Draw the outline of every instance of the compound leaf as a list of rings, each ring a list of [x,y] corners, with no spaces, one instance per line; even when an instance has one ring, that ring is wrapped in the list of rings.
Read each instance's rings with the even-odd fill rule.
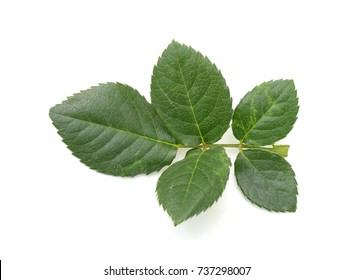
[[[271,211],[282,212],[296,212],[297,196],[297,183],[295,178],[295,174],[290,165],[283,157],[277,154],[262,150],[252,149],[248,150],[245,150],[239,153],[235,162],[235,173],[238,184],[244,194],[250,201],[259,206]]]
[[[229,91],[224,78],[216,66],[200,53],[191,48],[174,41],[172,41],[159,59],[153,71],[151,86],[151,100],[166,127],[178,142],[184,145],[191,146],[195,146],[201,143],[213,143],[219,140],[228,128],[232,117],[232,102]]]
[[[54,125],[73,154],[89,167],[105,174],[124,176],[132,176],[142,173],[149,173],[160,170],[164,166],[170,164],[176,154],[177,146],[174,139],[165,129],[153,106],[146,101],[138,92],[129,86],[118,83],[106,83],[83,91],[70,97],[65,101],[51,108],[49,113]]]
[[[298,111],[298,101],[297,94],[293,80],[277,80],[266,82],[256,87],[245,95],[236,108],[233,117],[232,127],[235,137],[242,142],[246,144],[258,146],[266,145],[270,145],[283,138],[290,132],[296,120]]]
[[[225,152],[224,148],[218,147],[212,147],[207,150],[195,149],[189,151],[184,159],[175,163],[169,167],[163,172],[158,181],[156,190],[159,202],[172,219],[175,225],[177,225],[189,218],[200,213],[210,207],[221,195],[224,190],[229,174],[230,164],[230,160]]]

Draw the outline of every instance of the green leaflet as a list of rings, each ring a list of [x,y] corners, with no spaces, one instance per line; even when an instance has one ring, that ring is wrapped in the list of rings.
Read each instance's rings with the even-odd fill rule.
[[[218,69],[209,60],[200,53],[191,48],[174,41],[172,41],[159,59],[153,71],[151,86],[151,100],[162,120],[169,131],[179,143],[189,146],[195,146],[201,143],[213,143],[219,140],[228,128],[232,115],[232,102],[226,82]]]
[[[91,168],[103,173],[122,176],[132,176],[143,173],[147,174],[159,170],[164,166],[170,164],[175,156],[177,150],[175,141],[165,129],[154,108],[135,90],[129,86],[117,83],[106,83],[86,90],[72,96],[62,103],[50,109],[50,116],[59,133],[74,155]]]
[[[122,176],[132,176],[143,173],[148,174],[170,164],[174,158],[178,148],[189,149],[184,159],[171,165],[161,175],[157,184],[156,191],[159,203],[177,225],[209,208],[222,195],[229,176],[230,161],[223,147],[240,149],[235,162],[235,174],[237,182],[245,196],[253,203],[270,211],[283,212],[295,212],[297,201],[297,185],[294,172],[289,163],[281,156],[287,156],[289,145],[278,145],[274,143],[285,137],[291,130],[296,120],[299,107],[296,89],[293,80],[279,80],[266,82],[256,87],[244,96],[233,112],[232,107],[232,100],[225,80],[216,66],[200,53],[185,45],[172,41],[162,54],[154,68],[151,83],[151,104],[133,88],[119,83],[102,84],[74,95],[50,109],[49,115],[62,138],[74,155],[91,168],[106,174]],[[232,117],[232,133],[241,143],[215,144],[228,129]]]
[[[297,194],[297,183],[295,179],[295,174],[290,165],[284,158],[277,154],[266,151],[253,149],[255,150],[246,150],[239,153],[235,162],[235,173],[238,184],[244,194],[250,201],[259,206],[271,211],[282,212],[296,212]]]
[[[283,138],[289,133],[295,123],[298,110],[298,101],[295,86],[293,80],[278,80],[266,82],[256,87],[245,95],[237,106],[234,112],[232,126],[233,132],[236,138],[245,144],[259,146],[266,145],[270,145]]]
[[[175,225],[177,225],[189,218],[200,213],[210,207],[221,195],[224,190],[229,175],[229,171],[231,163],[224,149],[220,147],[213,147],[206,150],[196,149],[189,151],[184,159],[172,165],[163,172],[158,181],[156,190],[159,202],[172,219]]]

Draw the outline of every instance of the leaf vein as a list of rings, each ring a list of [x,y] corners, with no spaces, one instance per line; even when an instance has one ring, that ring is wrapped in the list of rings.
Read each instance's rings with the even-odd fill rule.
[[[190,94],[185,80],[184,75],[182,71],[182,67],[178,58],[177,56],[178,67],[179,65],[179,71],[182,78],[183,83],[187,94],[188,99],[191,109],[193,117],[195,121],[195,124],[197,128],[203,144],[204,143],[205,143],[203,136],[201,132],[201,130],[197,119],[196,116],[193,105],[192,104]],[[175,51],[177,54],[177,51],[175,47]]]
[[[117,131],[124,134],[128,134],[136,137],[141,138],[154,142],[178,148],[178,145],[173,143],[172,143],[157,139],[144,135],[125,130],[110,126],[106,126],[106,125],[78,118],[70,116],[64,115],[55,112],[52,114],[55,114],[63,116],[63,117],[76,120],[93,125],[101,126],[112,130]]]

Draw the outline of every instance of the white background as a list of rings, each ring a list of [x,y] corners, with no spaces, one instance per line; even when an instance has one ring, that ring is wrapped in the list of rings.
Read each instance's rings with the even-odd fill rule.
[[[2,1],[0,5],[0,118],[1,125],[0,184],[0,255],[3,279],[152,279],[156,277],[109,277],[103,275],[104,269],[110,266],[185,268],[197,270],[197,266],[252,266],[251,274],[236,279],[354,279],[353,204],[354,191],[353,174],[353,112],[354,44],[353,40],[354,10],[350,1],[143,1]],[[223,73],[231,92],[234,107],[244,94],[258,84],[272,79],[287,78],[294,79],[298,92],[300,107],[299,116],[294,128],[282,143],[292,144],[288,160],[296,171],[299,192],[297,213],[291,214],[270,213],[252,205],[244,198],[236,184],[232,167],[226,189],[221,199],[206,212],[176,227],[156,201],[155,186],[159,174],[129,178],[106,176],[91,170],[79,162],[62,143],[48,116],[49,109],[73,93],[107,81],[127,83],[149,99],[150,81],[153,65],[172,39],[190,45],[209,57]],[[159,279],[215,279],[210,277],[197,276],[182,277],[159,277]],[[222,142],[235,141],[229,132]],[[237,151],[227,150],[233,162]],[[216,279],[235,279],[228,275]]]

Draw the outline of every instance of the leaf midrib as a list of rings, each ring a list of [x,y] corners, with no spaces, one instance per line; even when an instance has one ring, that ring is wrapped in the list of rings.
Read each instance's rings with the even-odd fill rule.
[[[282,94],[280,94],[269,107],[264,113],[250,128],[246,133],[244,136],[240,141],[244,141],[245,139],[248,135],[253,129],[256,125],[260,123],[262,120],[268,113],[271,109],[277,102],[280,99],[281,95]],[[254,94],[251,99],[251,102],[253,102],[255,97]],[[254,109],[254,105],[252,108]]]
[[[269,189],[271,186],[268,178],[259,170],[245,154],[244,152],[241,152],[242,154],[249,163],[254,169],[257,173],[259,173],[262,178],[266,184],[267,188]],[[264,209],[264,206],[259,205],[259,206],[263,207]],[[257,206],[258,204],[256,202]]]
[[[261,171],[257,168],[256,167],[248,157],[241,151],[242,154],[249,163],[254,169],[257,173],[259,173],[262,178],[266,184],[267,188],[272,188],[270,181]],[[275,209],[271,207],[266,207],[266,206],[259,203],[250,199],[252,202],[261,207],[271,211],[284,212],[286,211],[277,210],[273,210]],[[277,193],[282,192],[277,188],[275,188],[275,192]]]
[[[142,138],[147,140],[150,141],[165,145],[171,146],[178,149],[179,145],[164,141],[140,134],[125,130],[110,126],[82,119],[70,116],[65,115],[55,112],[51,112],[51,114],[54,114],[71,119],[77,120],[79,121],[93,125],[100,126],[117,131],[121,133],[123,133],[135,136],[136,137]]]
[[[195,165],[191,174],[190,180],[189,180],[186,191],[185,190],[185,195],[184,195],[182,203],[180,205],[179,213],[181,213],[181,210],[186,201],[186,198],[190,195],[188,195],[190,187],[196,171],[197,169],[197,167],[201,158],[204,153],[204,150],[202,150],[196,161]]]
[[[177,59],[179,70],[180,73],[182,78],[183,84],[185,88],[187,95],[189,103],[192,113],[196,126],[198,130],[199,135],[201,138],[203,144],[205,143],[204,138],[201,132],[201,130],[198,122],[196,116],[193,105],[192,104],[189,91],[187,87],[186,81],[185,80],[184,75],[182,71],[182,67],[179,60],[177,51],[175,45],[174,48],[177,55]]]

